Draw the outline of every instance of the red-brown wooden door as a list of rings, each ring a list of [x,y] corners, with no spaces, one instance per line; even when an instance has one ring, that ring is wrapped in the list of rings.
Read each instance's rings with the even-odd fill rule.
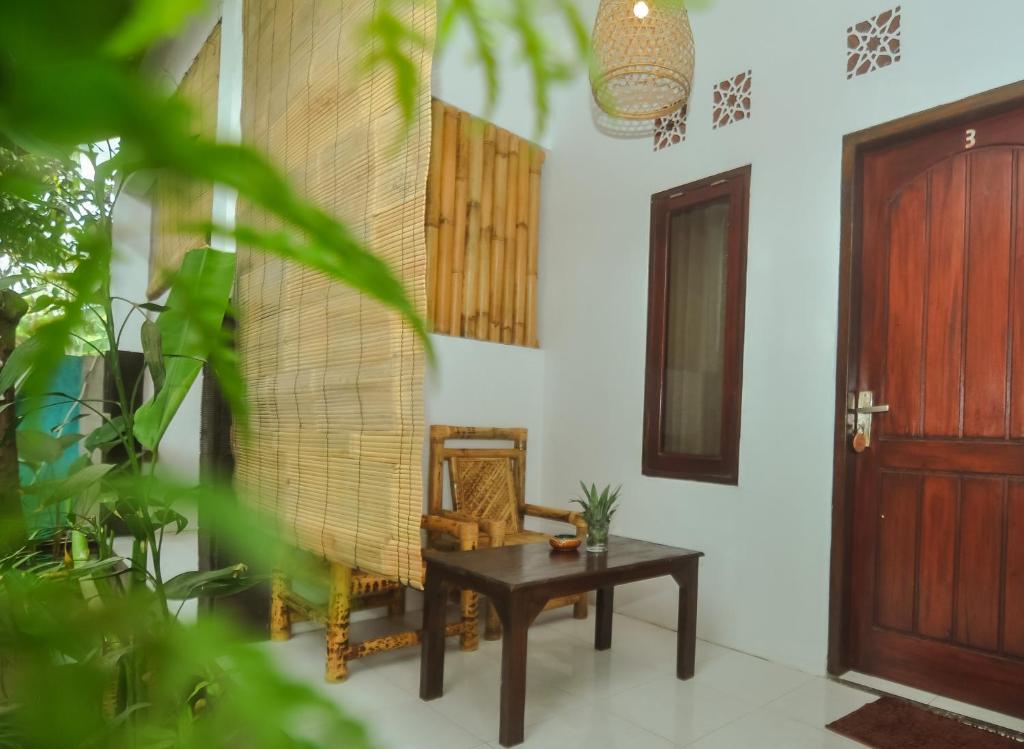
[[[1024,111],[1017,110],[872,150],[863,154],[859,184],[859,264],[855,344],[856,390],[873,391],[876,404],[889,404],[890,412],[874,415],[870,446],[849,460],[854,473],[851,561],[850,664],[853,668],[1009,713],[1024,715]]]

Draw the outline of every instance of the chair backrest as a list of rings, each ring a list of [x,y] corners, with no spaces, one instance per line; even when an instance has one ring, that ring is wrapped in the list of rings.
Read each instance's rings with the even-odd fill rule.
[[[460,427],[434,424],[430,431],[430,446],[428,488],[429,512],[434,515],[442,511],[444,464],[448,465],[453,509],[481,519],[504,521],[507,532],[518,532],[523,527],[523,506],[525,502],[525,480],[527,429],[521,428]],[[454,446],[447,443],[459,441],[490,442],[512,442],[512,447],[476,447]]]

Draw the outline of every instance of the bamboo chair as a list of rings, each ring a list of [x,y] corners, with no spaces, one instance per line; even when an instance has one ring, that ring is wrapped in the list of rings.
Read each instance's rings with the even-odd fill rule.
[[[571,511],[526,503],[525,496],[527,429],[432,425],[430,433],[428,494],[428,516],[477,523],[480,531],[478,543],[480,548],[547,542],[550,534],[525,529],[524,522],[527,516],[566,523],[574,528],[577,536],[585,537],[588,525],[579,514]],[[545,609],[573,604],[575,619],[587,618],[587,597],[585,593],[551,599]],[[488,606],[485,639],[497,639],[500,635],[500,623],[493,607]],[[447,441],[465,441],[512,442],[512,448],[486,447],[452,447]],[[432,548],[453,549],[451,539],[437,533],[428,533],[428,543]],[[443,480],[445,463],[447,463],[453,509],[443,509]]]
[[[349,618],[351,612],[367,609],[387,607],[389,615],[403,614],[405,609],[405,586],[395,580],[353,569],[345,565],[329,562],[330,591],[326,605],[313,602],[294,592],[287,577],[279,571],[273,575],[271,590],[270,631],[271,640],[290,640],[292,623],[309,619],[322,624],[325,629],[327,651],[325,679],[329,682],[343,681],[347,677],[349,660],[420,644],[421,629],[405,631],[355,642],[350,640]],[[436,536],[454,539],[457,549],[469,551],[478,547],[478,524],[448,518],[422,516],[421,527]],[[446,636],[459,636],[461,650],[472,651],[478,649],[477,608],[478,595],[470,591],[462,591],[460,595],[460,621],[447,624]]]

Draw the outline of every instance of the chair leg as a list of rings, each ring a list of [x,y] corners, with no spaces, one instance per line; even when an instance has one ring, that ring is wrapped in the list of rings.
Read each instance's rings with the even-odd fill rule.
[[[403,616],[406,611],[406,590],[404,586],[394,591],[393,596],[387,607],[388,616],[392,617],[397,616]]]
[[[460,650],[465,651],[476,651],[479,645],[478,622],[478,606],[479,596],[476,592],[469,590],[462,590],[460,594],[460,602],[462,629],[460,636]]]
[[[285,594],[290,586],[288,580],[282,571],[276,570],[272,574],[271,589],[270,622],[270,638],[274,641],[285,641],[291,639],[291,613],[285,599]]]
[[[588,602],[587,593],[582,593],[574,604],[573,612],[574,618],[579,620],[583,620],[587,619],[588,613]]]
[[[484,639],[490,641],[502,639],[502,628],[501,621],[493,604],[488,600]]]
[[[352,569],[344,565],[330,563],[330,592],[326,630],[327,659],[325,679],[329,682],[343,681],[347,676],[346,654],[348,649],[350,604]]]

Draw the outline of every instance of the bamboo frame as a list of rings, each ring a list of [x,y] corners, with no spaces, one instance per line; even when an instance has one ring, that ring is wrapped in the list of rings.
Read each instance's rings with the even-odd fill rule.
[[[529,179],[530,185],[530,207],[525,309],[526,321],[525,344],[534,347],[539,346],[537,331],[537,289],[539,242],[541,172],[545,156],[542,149],[535,147],[531,149],[531,158]]]
[[[326,658],[325,681],[338,682],[347,679],[349,661],[379,653],[420,644],[421,630],[410,630],[354,642],[350,636],[350,616],[352,612],[365,609],[387,607],[390,615],[404,612],[404,587],[389,579],[355,570],[346,565],[332,562],[328,564],[330,589],[327,604],[315,603],[295,593],[283,572],[275,570],[272,577],[271,598],[271,633],[274,640],[290,639],[292,622],[302,620],[317,622],[324,626],[326,637]],[[478,594],[469,590],[460,592],[460,622],[446,624],[446,636],[459,636],[461,651],[478,650]],[[467,551],[477,548],[479,540],[478,526],[475,522],[423,515],[420,525],[429,532],[446,534],[455,538],[458,550]],[[403,611],[394,611],[400,604]]]
[[[541,171],[545,152],[529,141],[434,99],[431,161],[427,183],[426,219],[428,317],[435,332],[516,345],[537,346],[537,284]]]

